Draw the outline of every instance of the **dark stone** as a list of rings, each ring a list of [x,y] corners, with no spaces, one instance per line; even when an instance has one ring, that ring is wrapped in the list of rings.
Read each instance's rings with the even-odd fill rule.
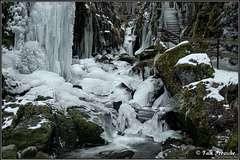
[[[122,103],[123,102],[119,101],[117,102],[113,102],[113,108],[118,112],[119,109]]]
[[[38,151],[36,147],[32,146],[30,146],[26,148],[21,152],[21,158],[24,159],[31,159],[35,158],[36,155]]]

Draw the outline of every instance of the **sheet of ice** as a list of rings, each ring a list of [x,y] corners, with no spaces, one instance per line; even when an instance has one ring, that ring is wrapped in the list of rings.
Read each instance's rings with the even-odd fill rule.
[[[86,73],[79,64],[75,64],[71,66],[71,70],[72,76],[77,77],[83,77],[87,74]]]
[[[138,86],[136,91],[133,96],[133,100],[141,106],[141,107],[150,106],[152,105],[151,101],[153,101],[154,93],[154,92],[156,88],[155,84],[156,82],[155,78],[149,77],[139,85]]]
[[[158,109],[159,107],[163,107],[167,106],[167,104],[169,100],[169,96],[167,91],[165,87],[164,88],[164,92],[159,98],[155,100],[152,106],[152,109]]]
[[[109,95],[114,89],[114,87],[112,83],[108,81],[100,80],[102,79],[88,78],[84,78],[80,83],[79,85],[82,86],[82,89],[91,93],[93,93],[99,95]]]
[[[175,66],[179,64],[188,64],[196,66],[196,65],[205,64],[211,66],[211,63],[209,58],[206,53],[193,53],[195,54],[191,54],[184,57],[180,59],[179,60],[176,64]]]
[[[122,103],[120,107],[118,112],[119,112],[118,118],[117,119],[119,131],[121,131],[123,133],[137,134],[141,129],[142,127],[141,121],[140,123],[136,118],[137,115],[134,109],[129,105],[125,103]]]
[[[130,99],[131,100],[132,99],[132,95],[131,95],[132,93],[122,86],[121,85],[120,83],[117,87],[116,85],[112,93],[112,95],[111,93],[108,97],[108,99],[116,102],[119,101],[121,101],[123,103],[128,103]]]

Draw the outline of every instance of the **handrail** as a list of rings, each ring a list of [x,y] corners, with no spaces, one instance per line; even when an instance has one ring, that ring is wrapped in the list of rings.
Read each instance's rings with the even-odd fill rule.
[[[193,37],[180,37],[181,41],[186,40],[193,42],[201,42],[214,44],[218,44],[218,39],[203,38]],[[227,40],[219,39],[219,44],[225,44],[238,45],[238,41],[236,40]]]

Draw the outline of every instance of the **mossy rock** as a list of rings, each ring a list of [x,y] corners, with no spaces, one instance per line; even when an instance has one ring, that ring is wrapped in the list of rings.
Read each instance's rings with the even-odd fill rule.
[[[45,101],[49,99],[51,99],[53,98],[48,96],[46,97],[39,95],[38,96],[36,100],[37,101]]]
[[[31,159],[35,158],[36,155],[38,151],[36,147],[32,146],[30,146],[26,148],[21,152],[21,158],[24,159]]]
[[[171,148],[164,151],[164,153],[165,157],[164,155],[164,159],[185,159],[186,157],[185,153],[181,150],[179,149]]]
[[[52,115],[51,110],[49,106],[35,106],[30,103],[25,105],[20,105],[17,115],[14,119],[11,126],[10,127],[3,130],[3,145],[14,144],[20,149],[23,149],[29,146],[34,146],[38,148],[39,150],[44,151],[49,151],[51,146],[52,140],[52,136],[54,128],[51,122],[52,118]],[[41,122],[41,121],[45,118],[48,122]],[[32,128],[32,129],[28,128],[31,126],[36,128],[37,129]],[[40,125],[39,122],[40,122],[42,123]],[[35,126],[41,125],[38,127]],[[14,105],[16,104],[11,104]]]
[[[3,146],[2,149],[2,158],[5,159],[14,159],[18,158],[17,155],[18,148],[15,146],[17,145],[11,144],[7,146]]]
[[[35,159],[49,159],[50,157],[51,156],[47,154],[40,151],[38,152],[37,153],[35,157]]]
[[[123,54],[121,55],[120,56],[118,60],[128,62],[126,63],[134,64],[137,60],[137,58],[135,57],[131,57],[127,54],[128,55]]]
[[[157,42],[155,46],[155,50],[161,54],[165,52],[167,50],[161,43]]]
[[[206,91],[205,84],[203,83],[199,83],[195,89],[190,90],[189,91],[187,87],[180,92],[174,97],[178,108],[178,111],[175,112],[173,111],[166,113],[166,120],[172,129],[176,129],[176,130],[180,129],[188,134],[193,140],[195,144],[199,146],[208,147],[209,145],[209,141],[212,133],[208,130],[208,128],[206,120],[207,115],[207,111],[205,108],[205,104],[203,100],[204,95],[205,97]]]
[[[89,113],[85,111],[85,107],[83,106],[74,106],[72,107],[68,107],[67,112],[67,114],[60,110],[57,110],[54,115],[54,120],[56,124],[55,137],[56,141],[54,144],[55,147],[63,147],[59,144],[62,142],[66,143],[65,144],[64,148],[69,148],[81,146],[84,144],[93,145],[103,144],[105,142],[104,141],[101,137],[103,130],[101,127],[94,123],[90,121],[89,122],[90,117]]]
[[[205,148],[198,148],[190,150],[187,154],[187,159],[210,159],[214,156],[206,155],[205,154],[209,151]]]
[[[176,74],[180,81],[182,85],[186,85],[190,83],[202,80],[202,79],[211,78],[213,77],[214,70],[212,66],[205,64],[200,64],[195,66],[190,64],[179,64],[175,66],[176,70]]]
[[[68,110],[68,113],[70,117],[71,117],[74,124],[75,129],[77,137],[79,138],[79,143],[83,143],[98,144],[104,144],[104,140],[101,138],[101,134],[102,134],[104,130],[98,125],[90,121],[89,121],[81,115],[81,111],[80,111],[75,108],[76,109],[72,109]]]
[[[238,152],[238,127],[233,133],[230,138],[226,145],[224,146],[224,150],[225,152],[229,152],[231,150],[234,152]]]
[[[182,86],[182,84],[180,83],[178,78],[176,74],[176,68],[174,67],[176,63],[177,63],[179,59],[184,57],[194,52],[194,51],[191,44],[189,43],[184,43],[164,52],[162,56],[157,60],[156,61],[155,67],[157,68],[157,74],[163,81],[165,85],[171,96],[173,96],[181,90]]]
[[[134,153],[133,151],[128,150],[126,151],[118,152],[114,153],[107,157],[109,159],[131,159],[133,157]]]
[[[5,159],[17,159],[18,158],[17,151],[3,151],[2,154],[2,158]]]
[[[129,72],[129,74],[135,74],[142,75],[144,80],[146,78],[148,77],[146,76],[150,76],[154,75],[153,64],[154,64],[154,60],[153,58],[151,59],[147,59],[142,61],[138,61],[137,65],[136,63],[135,65]],[[146,69],[144,68],[149,67],[150,69],[150,75],[146,74]]]
[[[152,46],[146,49],[142,52],[141,53],[136,55],[137,59],[140,61],[146,60],[147,59],[151,59],[155,57],[157,53],[156,49],[155,51],[155,46]]]

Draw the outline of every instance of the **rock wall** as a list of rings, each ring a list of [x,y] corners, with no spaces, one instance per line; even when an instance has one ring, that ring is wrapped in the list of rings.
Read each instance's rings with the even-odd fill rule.
[[[113,3],[107,2],[76,2],[76,11],[74,31],[74,39],[73,52],[73,56],[77,56],[80,58],[86,58],[91,57],[93,53],[97,53],[101,54],[105,51],[110,54],[112,49],[117,49],[119,45],[123,44],[123,31],[121,30],[121,26],[120,19],[117,17],[115,7],[114,9]]]

